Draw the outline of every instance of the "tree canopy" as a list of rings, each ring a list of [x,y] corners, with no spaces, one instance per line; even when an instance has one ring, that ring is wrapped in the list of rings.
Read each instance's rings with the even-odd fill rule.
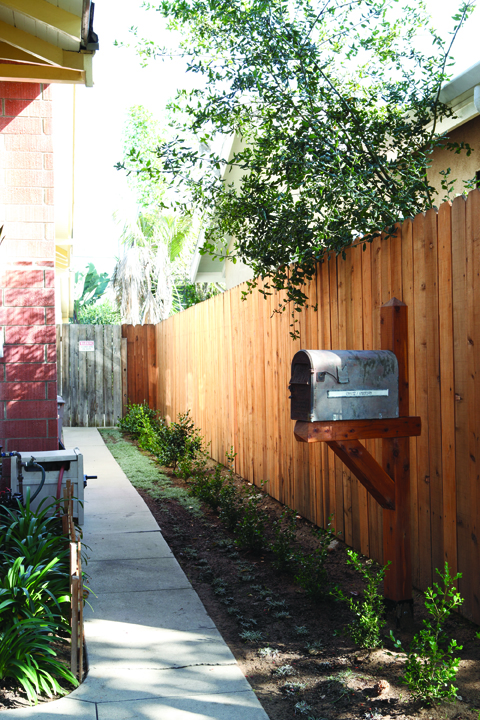
[[[162,165],[148,168],[139,152],[130,169],[166,179],[178,189],[181,204],[201,211],[206,227],[206,251],[225,257],[231,237],[235,242],[230,254],[251,266],[255,277],[263,279],[263,293],[287,288],[287,299],[299,307],[307,302],[303,283],[314,275],[316,262],[332,251],[342,254],[357,236],[369,241],[385,230],[392,232],[396,222],[431,207],[437,192],[448,191],[448,175],[433,184],[428,176],[429,159],[434,148],[449,142],[437,129],[440,119],[452,113],[439,99],[441,86],[448,77],[451,45],[474,2],[464,2],[453,19],[451,36],[445,41],[431,27],[423,3],[400,0],[163,0],[156,8],[181,35],[180,49],[171,50],[140,41],[137,49],[146,59],[180,53],[187,61],[189,71],[200,76],[199,88],[188,92],[180,90],[170,106],[177,135],[155,149]],[[217,139],[234,135],[241,140],[236,151],[229,154]],[[232,169],[242,173],[241,181],[234,186],[230,181]],[[454,151],[471,150],[467,145],[449,145]]]

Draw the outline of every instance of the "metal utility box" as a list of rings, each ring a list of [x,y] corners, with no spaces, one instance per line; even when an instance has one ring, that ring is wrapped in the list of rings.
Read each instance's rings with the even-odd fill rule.
[[[64,466],[64,473],[62,483],[61,497],[63,497],[63,489],[66,485],[67,478],[72,481],[74,501],[73,506],[73,514],[81,525],[84,521],[84,476],[83,457],[78,448],[51,451],[21,452],[22,463],[27,463],[32,459],[44,468],[46,473],[45,483],[40,493],[31,504],[32,509],[36,509],[42,500],[47,498],[48,503],[56,499],[60,469]],[[30,489],[30,495],[34,494],[40,483],[42,475],[40,471],[26,472],[24,467],[20,466],[20,461],[17,457],[16,474],[12,465],[11,487],[13,492],[22,492],[25,499],[28,486]],[[19,487],[18,475],[23,474],[23,487]]]
[[[289,388],[291,392],[291,419],[308,422],[393,418],[399,417],[398,392],[398,363],[395,354],[390,351],[302,350],[296,353],[292,361],[291,376]]]

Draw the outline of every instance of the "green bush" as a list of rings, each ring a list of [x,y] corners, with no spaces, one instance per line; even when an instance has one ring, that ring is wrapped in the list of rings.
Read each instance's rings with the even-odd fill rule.
[[[219,518],[229,532],[234,531],[241,519],[243,512],[243,498],[237,491],[233,480],[230,476],[225,482],[219,494]]]
[[[126,416],[119,421],[119,426],[122,431],[127,432],[137,438],[140,447],[151,452],[157,456],[161,465],[176,468],[179,462],[194,458],[202,451],[203,441],[190,416],[190,411],[179,415],[177,421],[167,425],[164,420],[158,420],[156,412],[144,404],[129,404]]]
[[[278,570],[283,571],[289,570],[295,557],[294,549],[294,545],[296,537],[296,515],[295,511],[287,507],[281,515],[279,519],[274,522],[274,540],[270,545],[270,549],[274,554],[273,564]]]
[[[122,431],[126,432],[137,438],[143,433],[151,429],[157,433],[161,427],[155,411],[150,409],[146,403],[141,404],[128,404],[126,416],[120,419],[118,423],[119,427]]]
[[[102,303],[94,305],[87,305],[78,310],[76,323],[81,324],[106,325],[121,324],[121,315],[119,310],[115,307],[111,301],[107,300]]]
[[[461,572],[451,578],[448,563],[445,563],[444,573],[436,569],[443,585],[434,582],[433,588],[428,588],[425,594],[425,605],[430,617],[423,620],[423,628],[412,640],[405,665],[403,680],[408,686],[414,698],[429,705],[441,699],[454,700],[459,689],[453,684],[459,665],[459,659],[454,656],[455,652],[462,649],[454,639],[449,639],[444,630],[444,625],[452,610],[460,606],[463,601],[455,586],[455,581],[461,577]],[[403,651],[400,641],[395,639],[391,631],[390,638],[398,650]]]
[[[194,423],[190,416],[190,410],[183,414],[179,414],[177,422],[173,422],[169,425],[161,425],[159,432],[159,446],[160,450],[157,454],[162,465],[176,469],[177,464],[185,457],[194,458],[198,452],[202,449],[203,442],[199,432],[195,427]]]
[[[244,494],[245,498],[245,502],[241,516],[234,529],[237,546],[248,551],[258,554],[263,550],[266,544],[265,529],[268,519],[268,514],[259,507],[262,501],[262,496],[255,486],[245,490]]]
[[[307,594],[315,603],[323,600],[330,594],[331,589],[325,563],[328,553],[328,546],[334,536],[331,527],[331,521],[326,528],[311,531],[318,542],[318,546],[310,553],[305,554],[299,553],[296,554],[294,560],[296,564],[295,581],[305,590]]]
[[[212,510],[216,511],[220,504],[221,493],[224,483],[224,479],[222,476],[222,466],[218,463],[212,473],[197,473],[192,477],[190,489],[192,494],[200,500],[208,505]]]
[[[364,565],[359,555],[352,550],[347,550],[348,561],[363,578],[365,585],[363,600],[345,596],[343,592],[337,588],[337,596],[348,604],[354,616],[353,622],[347,626],[347,631],[354,642],[363,648],[370,649],[382,646],[380,631],[385,624],[383,594],[380,590],[380,585],[383,581],[389,562],[385,567],[377,569],[372,560],[367,560]]]

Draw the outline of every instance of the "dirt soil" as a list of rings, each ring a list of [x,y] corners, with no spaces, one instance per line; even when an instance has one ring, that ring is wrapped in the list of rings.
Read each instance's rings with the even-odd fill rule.
[[[424,720],[477,720],[480,716],[480,642],[476,637],[477,626],[456,614],[449,619],[445,630],[462,645],[460,668],[457,677],[459,700],[427,708],[413,701],[401,678],[404,656],[394,651],[392,642],[386,638],[384,648],[369,653],[358,649],[343,632],[351,617],[349,609],[342,603],[330,600],[315,605],[294,582],[291,575],[278,572],[272,564],[273,554],[265,551],[260,557],[237,549],[233,533],[227,532],[214,512],[204,507],[204,518],[196,518],[174,500],[159,501],[140,491],[161,529],[162,533],[249,681],[270,720],[290,720],[295,716],[313,720],[349,720],[357,717],[367,720],[420,718]],[[346,562],[346,545],[335,539],[327,560],[329,577],[347,593],[362,595],[362,581]],[[415,591],[413,617],[406,611],[398,628],[395,610],[388,612],[384,635],[388,636],[391,630],[406,648],[426,616],[422,593]],[[305,550],[313,548],[312,524],[298,516],[297,545]],[[262,506],[273,519],[279,517],[284,507],[266,494]],[[261,641],[243,641],[239,635],[246,630],[260,631],[263,637]],[[187,484],[166,468],[160,468],[177,486],[186,488]],[[236,476],[236,484],[245,486],[245,480]]]

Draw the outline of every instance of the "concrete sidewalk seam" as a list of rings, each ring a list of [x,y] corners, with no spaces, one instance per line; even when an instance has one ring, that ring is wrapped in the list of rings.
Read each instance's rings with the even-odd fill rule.
[[[166,700],[170,701],[179,699],[183,700],[185,699],[194,700],[196,695],[204,697],[207,694],[204,692],[198,692],[200,693],[195,693],[188,696],[182,695],[152,695],[147,697],[143,696],[136,698],[130,698],[126,700],[118,701],[119,700],[97,701],[94,703],[97,705],[101,705],[105,706],[111,704],[117,704],[120,702],[123,704],[156,700]],[[208,695],[220,695],[218,696],[249,694],[255,691],[249,689],[243,690],[235,690],[231,691],[225,690],[209,692]]]

